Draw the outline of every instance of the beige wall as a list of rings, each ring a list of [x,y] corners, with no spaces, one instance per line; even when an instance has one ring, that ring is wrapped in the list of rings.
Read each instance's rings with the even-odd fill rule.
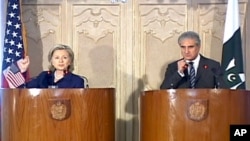
[[[179,58],[180,57],[179,48],[177,44],[177,38],[183,32],[189,30],[197,31],[201,35],[202,41],[202,46],[201,53],[208,57],[210,57],[220,61],[224,28],[224,24],[227,0],[223,1],[217,0],[130,0],[126,3],[112,3],[108,0],[23,0],[23,11],[24,21],[27,28],[27,33],[29,54],[31,58],[31,75],[35,76],[42,70],[46,70],[48,65],[47,57],[48,51],[55,43],[64,43],[69,45],[73,48],[76,58],[75,64],[76,68],[75,73],[86,76],[89,80],[90,88],[107,87],[112,87],[116,88],[116,95],[117,141],[138,141],[139,137],[139,131],[138,100],[140,91],[145,90],[159,89],[167,63]],[[250,33],[249,21],[250,17],[249,4],[246,0],[240,0],[240,8],[244,55],[245,60],[249,60],[250,52],[249,40],[246,40]],[[250,89],[250,79],[248,73],[250,69],[249,63],[245,62],[247,81],[247,88]]]

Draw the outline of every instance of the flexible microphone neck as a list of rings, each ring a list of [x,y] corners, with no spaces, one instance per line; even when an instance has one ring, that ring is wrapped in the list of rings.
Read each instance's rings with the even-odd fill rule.
[[[219,69],[213,68],[211,69],[214,75],[215,79],[215,88],[220,88],[220,81],[219,80],[222,75],[222,71]]]
[[[54,76],[53,78],[54,73],[52,71],[48,71],[47,73],[48,79],[48,88],[57,88],[58,87],[54,81]]]

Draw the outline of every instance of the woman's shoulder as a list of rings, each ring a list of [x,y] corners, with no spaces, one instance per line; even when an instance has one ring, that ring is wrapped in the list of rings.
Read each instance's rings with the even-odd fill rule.
[[[44,71],[40,72],[37,76],[33,77],[33,78],[41,80],[39,79],[48,79],[52,77],[53,73],[49,71]]]
[[[52,74],[52,72],[48,71],[44,71],[40,72],[38,76],[53,75]]]
[[[70,75],[70,77],[74,79],[83,80],[82,76],[79,75],[71,72],[69,75]]]

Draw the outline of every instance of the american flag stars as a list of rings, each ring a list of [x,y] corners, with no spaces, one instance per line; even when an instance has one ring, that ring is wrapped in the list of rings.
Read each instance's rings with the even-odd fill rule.
[[[17,87],[21,85],[25,82],[25,79],[21,73],[17,65],[16,64],[18,60],[22,59],[25,51],[24,48],[22,33],[22,25],[21,18],[20,1],[18,0],[9,0],[7,5],[6,24],[3,53],[2,70],[4,77],[3,82],[4,86],[2,87],[7,88],[13,88]]]

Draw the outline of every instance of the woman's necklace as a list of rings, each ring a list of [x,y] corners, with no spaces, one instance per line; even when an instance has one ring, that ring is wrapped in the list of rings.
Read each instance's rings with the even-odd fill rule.
[[[58,75],[55,70],[54,76],[55,80],[54,79],[55,82],[61,79],[62,77],[63,79],[63,75]]]

